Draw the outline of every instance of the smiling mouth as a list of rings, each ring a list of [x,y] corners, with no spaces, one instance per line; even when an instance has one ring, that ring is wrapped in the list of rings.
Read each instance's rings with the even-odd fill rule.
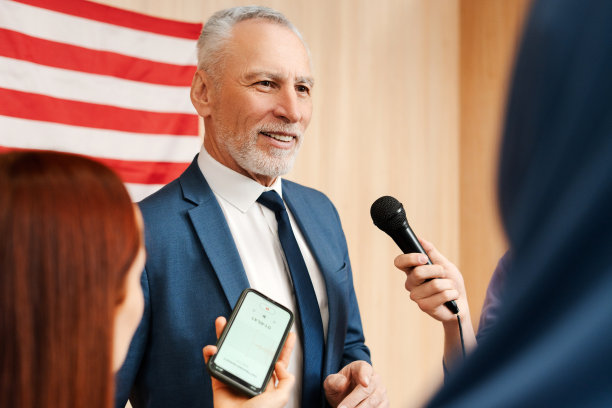
[[[293,140],[294,136],[282,134],[270,133],[265,132],[261,131],[260,133],[265,136],[269,137],[278,141],[285,142],[289,142]]]

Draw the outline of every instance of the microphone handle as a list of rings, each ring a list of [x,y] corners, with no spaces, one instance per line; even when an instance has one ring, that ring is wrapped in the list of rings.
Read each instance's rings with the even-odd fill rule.
[[[421,253],[427,256],[428,261],[427,265],[433,265],[429,257],[421,245],[416,236],[408,224],[406,222],[405,229],[396,230],[392,235],[393,239],[404,254],[413,253]],[[445,306],[454,314],[458,314],[459,310],[456,301],[452,300],[445,303]],[[431,278],[424,281],[427,282],[434,278]]]

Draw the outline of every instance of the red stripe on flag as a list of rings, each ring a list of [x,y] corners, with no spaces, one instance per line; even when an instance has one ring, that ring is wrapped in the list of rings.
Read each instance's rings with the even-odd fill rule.
[[[108,76],[149,83],[174,86],[189,86],[196,68],[195,66],[183,66],[151,61],[106,51],[100,51],[53,41],[41,39],[10,30],[0,28],[0,55],[6,57],[28,61],[48,66]]]
[[[104,158],[81,155],[102,163],[114,170],[125,183],[144,184],[166,184],[177,178],[191,163],[154,162],[142,161],[128,161]],[[19,149],[0,146],[0,153],[12,151],[30,151],[36,149]]]
[[[189,39],[197,39],[202,28],[202,23],[189,23],[155,17],[135,12],[124,10],[110,6],[82,0],[12,0],[25,4],[58,12],[114,25],[175,37]]]
[[[42,121],[78,126],[114,130],[136,133],[191,136],[197,137],[199,125],[197,116],[193,114],[154,112],[121,108],[112,106],[68,100],[43,95],[0,88],[0,115]]]
[[[95,157],[91,158],[103,163],[118,173],[121,178],[125,183],[148,184],[166,184],[177,178],[191,163],[156,162],[134,161],[128,161]]]

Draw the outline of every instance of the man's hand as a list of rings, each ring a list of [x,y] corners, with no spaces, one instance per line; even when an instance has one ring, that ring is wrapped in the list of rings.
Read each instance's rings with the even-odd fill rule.
[[[427,265],[427,258],[424,254],[416,253],[404,254],[395,258],[395,266],[406,273],[405,287],[410,293],[410,298],[426,313],[443,323],[456,322],[456,316],[444,305],[447,301],[456,300],[462,318],[467,315],[468,307],[466,293],[463,278],[459,270],[440,253],[430,242],[420,239],[421,244],[434,265]],[[425,282],[428,278],[433,280]]]
[[[250,399],[246,396],[235,391],[230,387],[217,379],[211,377],[213,394],[213,404],[215,408],[283,408],[287,403],[295,381],[294,376],[287,371],[287,369],[296,338],[294,333],[290,333],[285,343],[275,367],[274,374],[269,383],[264,393]],[[203,355],[206,363],[217,351],[217,346],[208,345],[203,348]],[[218,339],[226,324],[226,319],[223,317],[218,317],[215,322],[216,334]]]
[[[354,361],[343,368],[336,374],[329,375],[324,382],[324,390],[328,401],[332,407],[345,408],[351,408],[359,406],[360,408],[389,407],[389,403],[386,390],[380,378],[371,365],[364,361]]]

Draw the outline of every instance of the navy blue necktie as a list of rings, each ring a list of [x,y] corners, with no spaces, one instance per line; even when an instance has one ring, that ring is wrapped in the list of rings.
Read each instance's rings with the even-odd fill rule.
[[[324,337],[321,316],[313,286],[303,257],[291,227],[288,215],[283,201],[276,191],[272,190],[261,194],[257,201],[274,212],[278,225],[278,234],[292,278],[302,329],[303,353],[303,381],[301,407],[306,408],[322,407],[322,394],[322,374],[324,347]]]

